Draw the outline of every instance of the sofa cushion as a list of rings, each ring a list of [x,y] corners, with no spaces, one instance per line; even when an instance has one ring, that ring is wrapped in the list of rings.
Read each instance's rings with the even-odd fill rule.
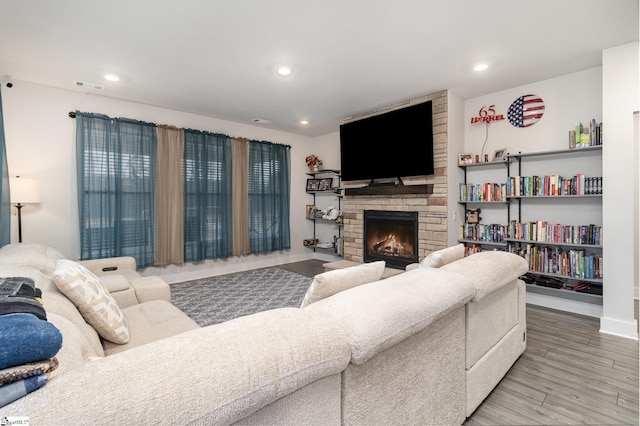
[[[69,321],[77,331],[83,338],[83,346],[86,352],[85,357],[99,356],[103,356],[104,354],[99,335],[94,328],[85,321],[78,309],[70,300],[56,289],[56,292],[43,292],[42,301],[46,312],[48,320],[58,326],[53,319],[52,314],[62,317]],[[58,327],[63,333],[63,349],[67,338],[63,330]]]
[[[0,264],[0,276],[16,276],[27,277],[33,280],[36,287],[44,292],[50,292],[50,291],[61,294],[49,275],[47,275],[36,268],[28,265],[4,264]]]
[[[345,290],[354,287],[381,279],[385,269],[386,261],[376,261],[346,268],[328,271],[321,274],[316,275],[302,301],[301,308]]]
[[[129,334],[130,338],[127,344],[120,345],[107,341],[103,342],[104,351],[105,355],[111,355],[164,338],[183,333],[183,332],[195,329],[200,328],[198,324],[171,303],[163,300],[158,300],[134,305],[122,309],[129,326]]]
[[[528,271],[528,265],[525,259],[515,254],[501,251],[485,251],[472,254],[458,261],[447,264],[440,269],[460,274],[469,279],[475,286],[477,291],[474,300],[479,300],[499,288],[509,283],[513,282],[519,277]]]
[[[126,318],[113,298],[100,282],[98,278],[85,267],[71,260],[62,259],[57,261],[53,279],[56,285],[77,307],[87,322],[91,324],[102,338],[118,344],[123,344],[129,342],[129,333]]]
[[[464,258],[464,244],[459,244],[454,246],[453,246],[433,252],[420,262],[420,267],[427,267],[438,268],[455,261]]]
[[[343,324],[350,334],[352,348],[351,363],[362,364],[380,352],[419,332],[454,310],[463,306],[473,297],[475,290],[470,281],[462,276],[435,268],[419,268],[378,281],[347,290],[313,304],[306,309],[315,312],[320,312]]]
[[[56,265],[56,260],[61,259],[62,255],[56,250],[40,244],[33,244],[22,243],[18,244],[10,244],[3,246],[0,250],[0,264],[9,265],[27,265],[35,268],[47,275],[51,275],[55,269]]]

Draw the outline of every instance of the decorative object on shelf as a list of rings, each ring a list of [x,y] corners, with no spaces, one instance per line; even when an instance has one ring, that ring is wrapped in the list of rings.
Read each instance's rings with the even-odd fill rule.
[[[304,239],[303,241],[303,245],[306,246],[316,246],[319,242],[319,240],[317,239]]]
[[[466,165],[473,164],[473,154],[470,154],[467,153],[463,154],[459,154],[459,164],[462,165]]]
[[[307,179],[307,183],[306,188],[307,191],[315,191],[319,190],[320,179]]]
[[[318,190],[323,191],[327,191],[332,189],[332,178],[322,178],[324,179],[320,179],[319,187]]]
[[[494,161],[505,161],[506,159],[506,148],[500,148],[502,149],[495,150],[493,159],[491,160]]]
[[[307,218],[311,218],[315,217],[315,213],[316,207],[313,205],[306,205],[306,216]]]
[[[332,178],[325,178],[321,179],[307,179],[307,183],[306,190],[309,191],[330,191],[332,188]]]
[[[310,154],[312,155],[308,155],[305,159],[306,163],[309,168],[311,172],[317,172],[321,170],[322,162],[319,158],[319,157],[314,154]]]
[[[516,99],[511,105],[508,110],[508,120],[513,126],[521,128],[530,126],[538,122],[542,118],[545,109],[544,102],[541,97],[533,94],[527,94]]]
[[[481,209],[467,209],[466,212],[466,222],[469,224],[476,224],[480,222],[481,218],[479,215],[481,211]]]
[[[332,220],[336,220],[339,216],[339,210],[334,206],[328,206],[322,217],[323,219]]]

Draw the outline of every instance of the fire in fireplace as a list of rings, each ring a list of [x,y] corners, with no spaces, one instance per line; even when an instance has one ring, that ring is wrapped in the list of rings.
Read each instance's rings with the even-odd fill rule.
[[[384,259],[388,267],[400,269],[404,269],[407,265],[418,261],[418,212],[392,211],[364,210],[364,262],[370,262]]]

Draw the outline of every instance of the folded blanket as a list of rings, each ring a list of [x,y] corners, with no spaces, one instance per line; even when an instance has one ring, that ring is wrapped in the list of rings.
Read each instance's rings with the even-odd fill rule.
[[[31,314],[18,313],[0,315],[0,369],[21,365],[26,363],[48,359],[56,355],[62,345],[62,334],[54,325],[47,321],[41,320]]]
[[[42,375],[34,376],[11,383],[0,386],[0,407],[4,406],[24,396],[29,393],[34,391],[45,385],[48,381],[47,375],[43,374]]]
[[[46,313],[41,302],[37,299],[41,297],[41,291],[35,288],[35,284],[32,279],[24,277],[0,277],[0,315],[15,313],[30,313],[41,319],[46,320]]]
[[[3,385],[33,376],[44,374],[54,371],[59,365],[58,358],[54,357],[46,360],[29,363],[0,370],[0,385]]]

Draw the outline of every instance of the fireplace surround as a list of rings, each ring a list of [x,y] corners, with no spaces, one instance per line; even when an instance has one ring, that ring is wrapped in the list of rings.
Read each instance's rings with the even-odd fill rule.
[[[389,268],[404,269],[407,264],[418,262],[418,212],[398,211],[365,210],[363,220],[364,229],[363,234],[363,248],[364,262],[370,262],[384,260]]]

